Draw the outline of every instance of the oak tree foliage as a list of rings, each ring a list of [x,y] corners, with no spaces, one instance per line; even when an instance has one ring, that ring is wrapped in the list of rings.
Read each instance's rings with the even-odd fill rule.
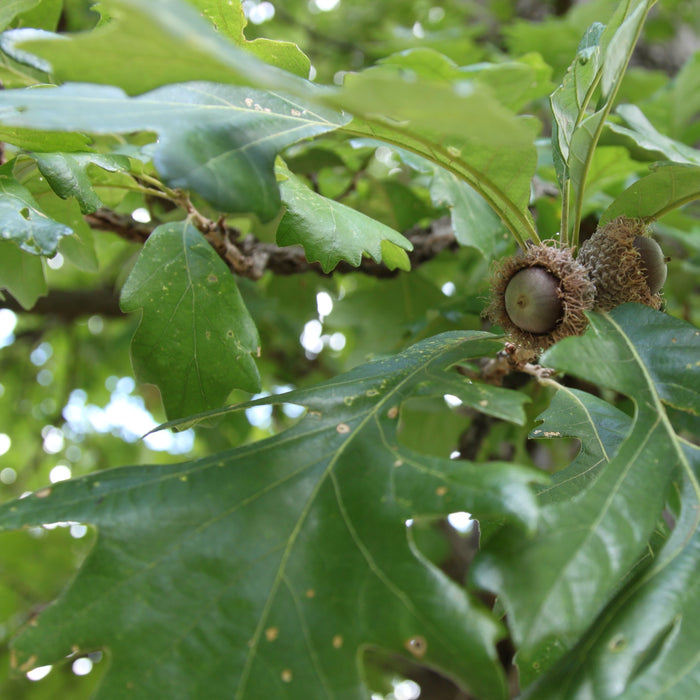
[[[698,8],[675,0],[597,0],[588,3],[218,2],[211,0],[15,0],[0,6],[0,416],[0,694],[4,698],[190,699],[463,697],[477,700],[611,698],[630,700],[696,697],[700,688],[700,329],[700,215],[700,68]],[[589,314],[586,334],[564,338],[537,358],[523,358],[485,318],[492,265],[530,243],[577,248],[597,227],[620,216],[643,220],[669,259],[661,311],[632,303]]]

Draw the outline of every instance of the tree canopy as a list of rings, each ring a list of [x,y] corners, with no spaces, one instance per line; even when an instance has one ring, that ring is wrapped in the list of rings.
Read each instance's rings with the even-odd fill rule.
[[[15,0],[0,8],[0,695],[8,700],[52,698],[340,698],[432,699],[691,698],[699,691],[700,519],[700,8],[678,0],[593,0],[589,2],[411,2],[150,0]],[[652,301],[597,305],[605,280],[621,278],[615,253],[596,274],[575,256],[594,231],[625,220],[661,245],[667,278]],[[583,326],[552,335],[528,328],[519,336],[493,322],[497,281],[537,248],[536,269],[552,250],[569,257],[557,270],[555,325],[574,308]],[[569,301],[571,271],[581,271],[588,297]],[[652,285],[636,238],[640,285]]]

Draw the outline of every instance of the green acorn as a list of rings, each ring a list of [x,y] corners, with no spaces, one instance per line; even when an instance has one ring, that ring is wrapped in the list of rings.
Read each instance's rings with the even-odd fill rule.
[[[559,247],[555,242],[546,241],[541,245],[530,245],[525,251],[501,261],[494,271],[491,282],[492,296],[485,313],[495,323],[502,326],[514,344],[537,353],[549,347],[562,338],[583,333],[587,325],[585,311],[593,306],[595,290],[585,268],[572,258],[571,249]]]
[[[647,228],[642,220],[624,217],[618,217],[596,231],[581,247],[577,260],[589,270],[589,274],[596,287],[595,310],[608,311],[621,304],[628,302],[638,302],[659,310],[662,304],[661,289],[666,279],[667,270],[666,261],[658,243],[649,237]]]

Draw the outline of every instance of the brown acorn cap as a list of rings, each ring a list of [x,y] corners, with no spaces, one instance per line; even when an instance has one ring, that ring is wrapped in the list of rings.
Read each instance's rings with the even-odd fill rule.
[[[557,241],[545,241],[540,245],[530,245],[525,250],[498,263],[493,272],[491,280],[491,300],[484,314],[494,323],[502,326],[514,344],[525,349],[540,352],[567,336],[583,334],[588,322],[584,312],[593,306],[595,295],[595,287],[588,277],[587,270],[574,259],[570,248],[560,247]],[[560,316],[553,321],[552,328],[546,332],[536,333],[525,330],[514,323],[506,309],[506,289],[515,275],[527,268],[543,268],[556,282],[555,292],[559,300]]]
[[[658,291],[651,293],[649,273],[645,266],[637,239],[648,236],[647,228],[642,220],[624,217],[618,217],[596,231],[581,247],[577,260],[589,270],[590,277],[596,286],[595,310],[608,311],[621,304],[628,302],[638,302],[659,310],[662,304],[662,298]],[[665,280],[665,263],[660,253],[658,263],[663,267],[663,271],[655,271],[657,278],[660,274]]]

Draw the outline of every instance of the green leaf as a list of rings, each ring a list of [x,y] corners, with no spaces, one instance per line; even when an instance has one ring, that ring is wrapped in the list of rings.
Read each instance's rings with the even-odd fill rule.
[[[584,35],[575,58],[563,80],[562,85],[552,93],[550,100],[553,116],[552,144],[555,164],[563,196],[562,219],[562,234],[564,241],[577,245],[586,178],[600,135],[615,98],[646,16],[655,0],[633,0],[622,3],[608,25],[593,24]],[[596,89],[600,98],[592,109],[591,105]]]
[[[72,234],[72,229],[49,218],[42,212],[29,190],[18,183],[12,175],[14,163],[10,162],[0,167],[0,235],[2,239],[14,241],[21,249],[35,255],[54,256],[61,238]]]
[[[320,263],[324,272],[330,272],[341,260],[358,267],[365,252],[377,263],[382,262],[382,242],[387,241],[404,250],[412,250],[412,244],[401,234],[373,219],[341,203],[315,193],[289,171],[284,170],[285,177],[280,186],[286,211],[280,222],[277,232],[277,243],[281,246],[301,244],[309,261]],[[400,264],[404,262],[393,255]]]
[[[626,127],[612,122],[607,125],[610,132],[630,143],[636,155],[641,150],[654,160],[667,160],[679,163],[687,163],[700,165],[700,151],[668,137],[657,131],[637,106],[627,104],[618,106],[615,113],[624,119]]]
[[[616,697],[632,700],[654,697],[666,700],[692,696],[700,681],[700,666],[696,655],[700,640],[695,622],[700,611],[700,590],[697,573],[700,562],[700,519],[698,515],[700,488],[694,475],[700,470],[700,447],[686,443],[681,443],[688,467],[684,475],[681,497],[682,511],[672,534],[651,565],[630,585],[620,592],[578,644],[548,673],[528,688],[522,697],[541,700],[559,700],[564,687],[567,697]]]
[[[94,164],[103,169],[112,172],[128,170],[129,166],[128,158],[121,156],[111,156],[87,153],[48,153],[35,156],[39,170],[46,179],[54,191],[63,199],[73,196],[77,199],[82,213],[92,213],[102,206],[102,202],[93,188],[87,169],[90,164]]]
[[[499,239],[505,232],[503,225],[495,212],[475,190],[453,174],[441,169],[436,169],[430,188],[431,198],[436,205],[442,204],[449,207],[452,226],[457,240],[461,245],[474,247],[488,260],[492,259]]]
[[[700,165],[678,164],[656,164],[650,174],[636,181],[612,202],[601,217],[601,224],[622,215],[644,219],[650,221],[660,218],[675,208],[680,207],[700,198]]]
[[[700,373],[693,370],[697,362],[698,330],[682,322],[640,305],[623,305],[608,315],[591,315],[591,330],[583,337],[566,339],[546,352],[541,362],[632,398],[636,410],[630,429],[616,450],[615,443],[622,434],[619,412],[614,414],[613,431],[607,436],[599,434],[601,403],[585,400],[582,407],[574,405],[583,395],[562,395],[571,408],[562,412],[560,429],[555,417],[549,416],[547,433],[573,434],[589,442],[569,474],[562,474],[562,486],[572,475],[580,486],[574,499],[569,497],[570,486],[559,498],[556,484],[543,502],[541,525],[536,537],[528,539],[506,527],[489,542],[473,572],[477,584],[498,593],[508,613],[509,623],[519,650],[517,658],[523,685],[528,684],[566,652],[602,610],[642,556],[665,504],[669,485],[688,466],[683,446],[668,420],[663,404],[700,414]]]
[[[517,240],[538,239],[528,208],[531,181],[536,165],[535,135],[540,125],[530,117],[518,117],[500,103],[485,84],[465,78],[457,84],[446,84],[405,74],[396,67],[382,66],[348,77],[341,91],[336,94],[322,95],[324,101],[354,114],[356,118],[344,131],[381,140],[416,153],[441,166],[474,188],[501,218]]]
[[[304,81],[296,76],[269,65],[236,45],[212,27],[211,23],[192,7],[178,0],[154,0],[144,3],[139,0],[102,0],[100,9],[108,19],[93,29],[73,35],[53,35],[47,32],[38,38],[29,30],[15,30],[11,41],[22,52],[34,54],[59,82],[89,82],[113,85],[123,89],[130,94],[137,94],[171,83],[204,80],[224,83],[257,84],[279,89]],[[278,57],[273,50],[261,50],[265,58],[274,60]],[[289,49],[284,48],[280,56],[282,64],[288,64]],[[239,11],[226,5],[226,10]]]
[[[508,691],[494,645],[501,628],[480,605],[412,547],[404,521],[417,515],[442,515],[462,508],[484,517],[497,515],[531,529],[538,514],[529,482],[543,478],[529,469],[498,462],[478,464],[422,455],[401,446],[395,437],[401,403],[463,358],[490,353],[499,346],[487,333],[449,333],[420,343],[397,356],[363,366],[318,386],[276,397],[308,408],[297,425],[273,438],[181,465],[120,468],[58,484],[0,508],[0,528],[69,519],[97,525],[97,543],[70,589],[13,643],[20,669],[56,661],[77,650],[110,649],[111,663],[96,698],[122,697],[126,687],[134,698],[173,697],[368,698],[360,664],[366,647],[384,648],[442,670],[482,700],[505,700]]]
[[[309,78],[310,62],[295,43],[283,41],[275,41],[264,38],[258,38],[252,41],[245,40],[244,31],[247,21],[242,5],[238,3],[223,3],[219,0],[190,0],[190,3],[198,7],[220,33],[232,40],[240,46],[267,63],[279,67],[303,78]]]
[[[242,300],[230,271],[202,235],[188,221],[160,225],[149,237],[121,292],[121,306],[124,311],[131,312],[143,309],[143,317],[132,342],[132,360],[137,379],[155,384],[160,388],[167,415],[172,418],[193,414],[221,405],[235,387],[252,392],[259,390],[260,378],[251,353],[259,354],[259,340],[256,328]]]
[[[538,54],[531,53],[514,60],[497,63],[480,62],[464,66],[459,66],[449,58],[432,49],[422,47],[394,54],[378,62],[380,66],[396,68],[412,77],[416,76],[433,81],[437,79],[447,84],[457,84],[464,81],[474,81],[488,88],[491,94],[503,105],[515,113],[532,100],[548,95],[554,86],[550,83],[551,69]]]
[[[154,162],[165,181],[172,187],[191,188],[220,210],[254,212],[263,220],[272,220],[280,207],[279,193],[273,170],[274,160],[279,150],[301,139],[335,129],[347,119],[327,109],[311,110],[285,97],[240,87],[200,82],[172,85],[130,99],[118,88],[95,85],[67,85],[56,88],[5,91],[0,93],[0,121],[6,125],[53,130],[78,130],[105,133],[154,130],[160,135],[154,154]]]
[[[0,140],[27,151],[38,152],[66,152],[83,151],[89,148],[90,142],[89,138],[83,134],[77,133],[38,131],[34,129],[27,129],[4,126],[0,126]],[[0,115],[0,124],[2,121],[2,115]]]
[[[42,260],[39,256],[29,254],[19,248],[11,241],[0,241],[0,288],[5,289],[26,309],[31,309],[39,298],[47,293],[47,287]]]
[[[41,0],[6,0],[0,8],[0,30],[5,29],[12,21],[16,16],[28,11],[40,3]]]
[[[389,270],[400,270],[408,272],[411,268],[410,259],[404,248],[399,246],[387,239],[383,239],[380,245],[382,262],[386,265]]]

